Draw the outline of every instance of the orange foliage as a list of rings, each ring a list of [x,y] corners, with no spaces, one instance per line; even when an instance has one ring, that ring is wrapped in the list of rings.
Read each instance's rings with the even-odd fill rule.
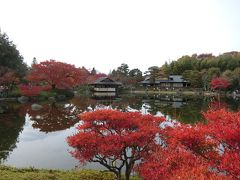
[[[43,86],[27,85],[19,85],[19,88],[22,95],[30,97],[39,95],[42,91],[47,91],[51,90],[51,86]]]
[[[82,162],[89,161],[94,162],[98,162],[116,174],[119,180],[121,174],[121,170],[124,165],[126,169],[125,171],[126,179],[128,179],[135,163],[143,157],[146,156],[156,143],[156,133],[160,132],[159,123],[163,121],[163,119],[149,115],[143,115],[137,112],[122,112],[114,110],[99,110],[94,112],[88,112],[81,115],[79,117],[83,122],[78,128],[78,133],[72,136],[68,137],[68,143],[76,150],[71,154]]]
[[[45,61],[38,64],[33,64],[32,66],[32,70],[28,76],[27,75],[27,79],[31,82],[35,83],[39,83],[41,82],[46,83],[54,88],[65,89],[70,89],[85,82],[86,80],[86,73],[85,69],[81,68],[77,68],[73,65],[61,62],[58,62],[54,60],[49,60],[51,61]]]
[[[121,112],[114,110],[101,110],[93,112],[85,113],[79,116],[83,123],[78,128],[79,132],[68,138],[68,144],[76,149],[72,154],[82,162],[88,161],[100,163],[116,174],[126,164],[126,173],[130,173],[137,159],[142,161],[135,168],[143,179],[153,180],[166,179],[240,179],[240,112],[229,112],[224,109],[210,110],[203,114],[208,123],[200,123],[193,125],[178,124],[173,127],[160,128],[159,124],[165,119],[155,117],[151,115],[144,115],[134,112]],[[114,163],[118,162],[119,167]],[[112,162],[111,166],[107,163]]]
[[[212,79],[211,84],[211,88],[216,89],[227,89],[225,88],[229,87],[230,84],[226,79],[220,77]]]
[[[223,109],[219,110],[211,110],[203,114],[208,122],[209,123],[201,123],[194,125],[182,125],[172,128],[168,128],[167,132],[168,134],[168,138],[166,142],[167,148],[158,150],[140,165],[139,169],[141,176],[147,179],[225,179],[240,179],[240,112],[228,112]],[[152,177],[148,174],[153,174],[156,172],[157,176]]]

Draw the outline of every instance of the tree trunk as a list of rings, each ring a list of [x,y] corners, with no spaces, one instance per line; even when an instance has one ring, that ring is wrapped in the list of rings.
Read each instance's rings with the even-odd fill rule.
[[[219,108],[218,106],[219,109],[221,105],[220,98],[220,89],[218,92],[218,104]]]
[[[125,175],[125,179],[128,180],[130,179],[131,169],[129,166],[126,166]]]
[[[130,172],[127,173],[126,171],[125,175],[125,179],[128,180],[130,179]]]
[[[52,84],[52,89],[55,90],[56,89],[56,85],[54,84]]]
[[[117,177],[117,180],[121,180],[121,172],[117,172],[119,173],[115,173]]]

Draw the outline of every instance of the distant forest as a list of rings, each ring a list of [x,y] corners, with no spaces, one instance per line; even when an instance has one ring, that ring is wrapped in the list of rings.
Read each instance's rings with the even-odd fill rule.
[[[235,89],[239,87],[240,83],[240,52],[233,51],[232,52],[225,53],[218,56],[214,56],[211,54],[202,54],[198,55],[194,54],[191,56],[184,56],[180,58],[176,61],[173,61],[169,63],[165,63],[160,69],[167,75],[172,74],[178,74],[184,76],[182,77],[191,83],[191,87],[209,89],[209,84],[212,79],[216,77],[222,77],[229,81],[230,85],[231,83],[230,89]]]
[[[232,51],[234,52],[229,52],[216,56],[209,54],[199,54],[201,55],[194,54],[191,56],[186,55],[174,61],[167,63],[167,62],[162,66],[153,66],[149,67],[147,71],[143,73],[138,69],[134,69],[130,70],[127,64],[122,64],[118,68],[113,70],[110,74],[111,77],[122,82],[126,85],[133,85],[142,80],[147,76],[151,78],[153,82],[154,81],[162,78],[166,78],[170,75],[182,75],[184,79],[190,83],[192,88],[202,88],[205,90],[209,90],[211,80],[217,77],[221,77],[227,80],[230,84],[229,90],[238,89],[240,85],[240,52]]]

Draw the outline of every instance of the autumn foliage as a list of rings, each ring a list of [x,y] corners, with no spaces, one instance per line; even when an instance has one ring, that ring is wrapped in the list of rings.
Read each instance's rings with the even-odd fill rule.
[[[14,83],[18,82],[18,79],[15,74],[14,71],[9,71],[7,72],[0,77],[0,84],[7,86],[10,84],[14,84]]]
[[[142,177],[152,180],[159,179],[234,179],[240,179],[240,136],[239,132],[240,128],[240,112],[228,112],[224,109],[213,111],[211,110],[203,114],[208,122],[209,123],[201,123],[192,126],[188,125],[183,125],[168,129],[168,139],[166,142],[168,148],[160,148],[143,162],[139,167],[139,171]]]
[[[211,84],[211,88],[214,89],[224,89],[228,88],[230,84],[225,78],[219,77],[217,78],[212,79]]]
[[[78,133],[68,138],[69,145],[76,149],[71,154],[82,162],[90,161],[91,162],[98,162],[114,173],[119,180],[121,177],[121,170],[125,165],[125,178],[129,179],[130,174],[136,162],[144,157],[152,150],[156,143],[156,134],[161,131],[158,127],[159,123],[163,121],[163,118],[156,117],[149,115],[143,115],[137,112],[122,112],[114,110],[97,110],[99,111],[85,113],[79,116],[83,123],[78,126]]]
[[[85,82],[86,78],[86,72],[85,70],[81,68],[77,68],[73,65],[68,64],[66,63],[60,62],[53,60],[49,60],[51,61],[45,61],[38,64],[34,64],[33,63],[31,72],[28,74],[27,79],[32,83],[44,83],[51,86],[53,90],[54,89],[56,88],[61,89],[70,89],[80,84]]]
[[[126,167],[125,175],[127,180],[133,168],[138,171],[141,177],[148,180],[171,179],[240,179],[240,112],[229,112],[224,109],[208,110],[203,114],[207,122],[198,123],[194,125],[176,124],[172,127],[163,127],[158,125],[165,119],[148,115],[144,115],[134,112],[121,112],[114,110],[101,110],[85,113],[79,116],[82,121],[78,128],[78,133],[68,138],[68,142],[75,150],[71,154],[82,162],[90,161],[91,162],[98,162],[116,174],[119,180],[119,175],[123,166]]]
[[[4,91],[8,91],[12,89],[15,85],[19,83],[19,79],[16,75],[16,74],[13,70],[7,69],[5,67],[5,72],[2,74],[0,74],[1,75],[0,78],[0,86],[1,86],[6,90]]]
[[[37,96],[43,91],[47,91],[51,90],[51,86],[47,85],[43,86],[33,85],[19,85],[19,88],[22,95],[30,97]]]

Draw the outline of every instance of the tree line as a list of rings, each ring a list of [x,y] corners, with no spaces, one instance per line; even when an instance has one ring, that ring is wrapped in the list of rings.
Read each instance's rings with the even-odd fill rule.
[[[240,52],[233,51],[216,56],[209,54],[199,54],[201,55],[194,54],[191,56],[183,56],[177,60],[168,63],[166,62],[160,69],[167,75],[171,74],[175,74],[182,75],[184,79],[186,79],[190,83],[192,88],[202,88],[207,91],[210,87],[211,80],[217,77],[221,77],[227,80],[230,84],[230,89],[235,89],[239,87],[240,83]]]
[[[174,61],[168,62],[161,66],[153,66],[149,67],[147,71],[143,73],[138,68],[134,69],[129,69],[129,66],[126,64],[122,64],[111,72],[110,71],[110,76],[114,79],[120,81],[126,85],[137,85],[137,83],[141,81],[148,76],[153,83],[158,79],[168,78],[169,75],[182,75],[185,80],[187,80],[192,88],[201,88],[204,90],[211,90],[211,81],[216,78],[222,78],[228,81],[229,85],[228,89],[233,90],[238,89],[240,85],[240,52],[233,51],[216,56],[209,54],[199,54],[201,55],[193,54],[192,56],[186,55]]]

